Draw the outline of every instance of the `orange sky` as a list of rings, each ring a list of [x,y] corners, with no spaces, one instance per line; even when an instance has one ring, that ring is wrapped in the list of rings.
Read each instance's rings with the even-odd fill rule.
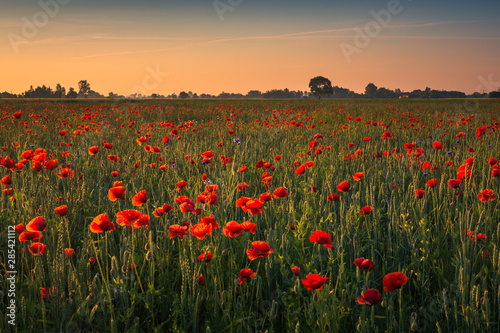
[[[91,84],[91,88],[105,95],[111,92],[127,95],[134,92],[157,93],[167,95],[185,90],[200,93],[218,94],[223,91],[245,93],[254,89],[263,91],[276,88],[288,88],[292,90],[308,90],[309,78],[320,75],[330,78],[333,84],[361,93],[369,82],[391,89],[399,88],[403,90],[424,89],[427,85],[434,89],[459,90],[466,92],[497,90],[500,79],[500,38],[497,21],[436,20],[416,20],[409,11],[394,16],[390,23],[369,39],[369,44],[358,48],[359,53],[353,53],[348,60],[342,51],[341,45],[355,46],[355,27],[362,28],[373,19],[369,7],[358,16],[344,17],[332,10],[332,17],[325,16],[301,21],[294,13],[275,19],[264,17],[256,23],[253,19],[254,11],[244,7],[244,3],[220,20],[214,8],[209,7],[192,17],[182,19],[182,10],[178,8],[179,15],[169,10],[169,19],[157,13],[145,11],[132,16],[126,10],[109,12],[108,16],[94,12],[84,15],[74,13],[70,3],[60,6],[58,13],[38,29],[37,33],[16,46],[12,45],[13,35],[23,37],[23,17],[33,22],[33,15],[41,11],[40,7],[13,8],[11,15],[4,15],[0,24],[0,57],[3,63],[0,81],[0,91],[20,93],[28,89],[30,84],[35,86],[44,84],[54,87],[58,83],[76,88],[79,80],[85,79]],[[388,3],[381,1],[373,10],[384,10]],[[150,72],[160,72],[155,78]]]

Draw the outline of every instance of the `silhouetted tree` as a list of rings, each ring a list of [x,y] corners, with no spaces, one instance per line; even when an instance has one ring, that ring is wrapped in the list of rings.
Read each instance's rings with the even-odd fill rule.
[[[377,88],[378,90],[377,86],[372,83],[369,83],[365,88],[365,96],[369,98],[373,98],[376,96]]]
[[[179,98],[189,98],[189,94],[183,91],[181,93],[180,91]]]
[[[78,93],[75,91],[73,87],[70,87],[68,92],[66,96],[68,98],[76,98],[78,97]]]
[[[79,83],[79,94],[83,95],[84,97],[88,97],[88,95],[90,91],[90,84],[86,81],[88,80],[81,80]]]
[[[64,97],[66,92],[64,87],[63,87],[58,83],[56,86],[56,90],[54,94],[56,98],[60,98]]]
[[[312,94],[319,97],[323,96],[332,95],[333,92],[331,82],[330,80],[324,77],[320,76],[313,78],[310,80],[309,87]]]

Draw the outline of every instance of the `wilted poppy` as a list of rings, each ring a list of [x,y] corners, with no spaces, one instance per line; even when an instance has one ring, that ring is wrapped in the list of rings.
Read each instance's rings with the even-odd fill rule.
[[[366,305],[371,305],[369,306],[375,305],[380,302],[381,298],[382,300],[382,294],[377,290],[372,288],[363,292],[361,296],[358,296],[357,300],[359,304]]]
[[[323,277],[317,274],[310,274],[306,276],[306,279],[301,279],[301,282],[306,286],[307,290],[320,290],[324,287],[323,286],[327,279],[327,276]]]
[[[142,206],[143,204],[147,202],[148,197],[147,196],[146,190],[143,190],[139,192],[132,198],[132,205],[137,206]]]
[[[271,249],[269,245],[266,242],[262,241],[255,241],[251,243],[251,244],[253,248],[249,249],[247,249],[246,253],[247,253],[249,260],[254,260],[258,258],[259,257],[266,257],[274,251],[274,249]]]
[[[103,213],[94,218],[92,222],[91,223],[90,228],[91,232],[96,233],[100,233],[108,231],[112,231],[116,230],[116,227],[113,222],[110,221],[107,214]]]
[[[407,283],[407,276],[403,273],[397,272],[393,272],[395,273],[391,273],[384,276],[383,281],[384,291],[389,292],[391,292],[397,289],[400,289],[403,285]]]
[[[328,249],[330,249],[333,247],[332,242],[331,235],[321,230],[317,230],[313,232],[313,234],[309,237],[309,241],[314,242],[324,246]]]

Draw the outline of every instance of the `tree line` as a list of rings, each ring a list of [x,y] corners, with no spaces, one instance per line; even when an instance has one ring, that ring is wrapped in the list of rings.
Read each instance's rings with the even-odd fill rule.
[[[202,98],[241,99],[245,98],[268,99],[295,99],[316,97],[317,98],[378,98],[382,99],[405,98],[464,98],[468,97],[477,98],[500,98],[500,90],[487,93],[474,92],[471,96],[459,91],[453,91],[435,90],[427,87],[423,90],[418,89],[410,92],[405,92],[400,89],[391,90],[384,87],[377,87],[374,83],[369,83],[366,87],[364,93],[360,94],[343,87],[336,86],[332,86],[331,81],[324,77],[318,76],[311,79],[309,83],[310,91],[295,91],[287,89],[274,89],[263,92],[256,90],[251,90],[247,94],[222,92],[218,95],[207,94],[203,93],[199,95],[190,91],[188,92],[183,91],[178,94],[164,95],[153,93],[149,96],[138,94],[132,94],[128,96],[119,95],[112,92],[105,96],[91,89],[90,84],[87,80],[81,80],[78,84],[78,92],[72,86],[67,90],[58,83],[54,90],[49,86],[42,85],[35,88],[32,87],[19,95],[12,94],[5,92],[0,94],[0,98],[117,98],[179,98],[183,99],[192,98]]]

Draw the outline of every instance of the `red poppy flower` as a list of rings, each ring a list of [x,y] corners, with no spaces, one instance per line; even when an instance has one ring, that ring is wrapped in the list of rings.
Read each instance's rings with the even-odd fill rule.
[[[253,215],[258,214],[263,212],[262,208],[262,204],[261,201],[246,197],[242,197],[236,201],[236,206],[242,208],[244,212],[248,212]]]
[[[498,160],[496,158],[492,157],[490,157],[488,161],[488,163],[492,166],[497,164],[498,162]]]
[[[264,162],[261,160],[256,163],[256,168],[262,168],[260,167],[264,166]]]
[[[259,197],[259,200],[262,202],[267,202],[272,200],[271,194],[268,192],[264,192],[266,193],[262,193]]]
[[[372,289],[365,290],[362,295],[357,298],[358,303],[364,305],[370,305],[370,306],[378,304],[382,298],[382,294],[377,290],[372,288]]]
[[[193,225],[192,224],[191,231],[192,235],[201,240],[203,240],[204,239],[206,235],[210,235],[212,231],[212,226],[213,225],[200,222],[200,223]]]
[[[256,224],[249,221],[246,221],[240,224],[245,232],[249,231],[250,232],[253,234],[255,234],[256,228]]]
[[[360,181],[364,174],[364,172],[357,172],[359,173],[355,173],[353,176],[353,177],[355,181]]]
[[[239,172],[245,172],[247,170],[247,166],[243,166],[239,168],[238,171]]]
[[[249,185],[246,183],[239,183],[237,187],[237,191],[239,192],[246,191],[244,190],[248,189]]]
[[[212,260],[212,256],[211,252],[203,252],[202,254],[198,256],[198,260],[203,261],[204,259],[205,263],[211,262],[210,261]]]
[[[310,274],[306,276],[306,279],[301,279],[301,282],[306,286],[307,290],[320,290],[324,287],[323,286],[327,279],[327,276],[323,277],[317,274]]]
[[[384,291],[389,292],[391,292],[397,289],[400,289],[403,285],[407,283],[407,276],[403,273],[397,272],[393,272],[395,273],[391,273],[384,276],[383,281]]]
[[[425,193],[425,191],[420,189],[416,189],[418,190],[415,190],[416,197],[419,198],[423,198],[423,197]]]
[[[25,230],[24,225],[21,223],[15,226],[15,232],[20,234],[21,233]]]
[[[257,274],[250,269],[252,268],[243,268],[245,269],[241,269],[238,275],[239,275],[238,281],[237,279],[238,284],[243,285],[247,278],[254,278],[256,275]]]
[[[233,238],[237,236],[242,234],[244,231],[244,229],[242,225],[235,221],[229,221],[223,229],[223,231],[224,235]]]
[[[329,194],[327,198],[329,202],[330,201],[338,201],[340,198],[340,196],[336,193],[332,194]]]
[[[26,228],[27,231],[35,232],[39,231],[38,232],[46,230],[47,223],[46,222],[44,218],[40,216],[38,216],[30,221],[27,225]]]
[[[44,299],[50,296],[56,292],[56,288],[54,287],[50,288],[46,288],[42,287],[41,286],[40,291],[42,299]]]
[[[132,226],[132,224],[135,228],[139,228],[142,226],[146,226],[146,230],[149,226],[150,222],[150,218],[148,214],[143,214],[137,210],[133,210],[129,209],[130,210],[125,210],[117,213],[116,215],[117,223],[122,226]]]
[[[201,155],[203,158],[207,158],[209,159],[213,158],[214,154],[214,153],[210,151],[206,151],[206,152],[201,153]]]
[[[177,189],[180,194],[181,190],[184,190],[188,183],[187,181],[183,180],[179,181],[176,185],[177,185]]]
[[[89,154],[92,155],[96,155],[98,152],[98,146],[93,146],[89,148]]]
[[[119,173],[116,171],[112,171],[111,174],[114,178],[115,177],[119,176]]]
[[[113,202],[119,199],[120,199],[124,200],[124,196],[125,188],[122,186],[114,186],[108,190],[108,196],[109,200]]]
[[[366,215],[370,213],[373,209],[371,206],[367,206],[363,207],[360,211],[361,216],[362,215]]]
[[[295,174],[298,175],[305,173],[305,165],[303,165],[299,166],[295,171]]]
[[[297,276],[300,275],[300,267],[296,266],[294,266],[293,268],[292,266],[292,270],[291,268],[293,274]]]
[[[368,259],[361,257],[354,260],[356,266],[362,269],[366,270],[370,270],[374,268],[374,265],[372,261]]]
[[[25,230],[21,232],[19,236],[19,241],[31,241],[29,240],[37,241],[41,241],[42,239],[42,235],[40,232],[36,231],[31,231]]]
[[[146,190],[143,190],[139,192],[132,198],[132,205],[135,206],[141,206],[148,201]]]
[[[92,222],[91,223],[90,228],[91,232],[96,233],[100,233],[108,231],[112,231],[116,230],[116,227],[113,222],[110,221],[107,215],[108,214],[103,213],[94,218]]]
[[[72,258],[75,254],[75,250],[71,248],[68,248],[64,250],[65,252],[65,254],[68,259]]]
[[[487,200],[493,201],[497,198],[492,189],[486,189],[484,190],[478,194],[478,197],[483,203],[489,201]]]
[[[449,189],[450,188],[455,189],[460,187],[460,185],[461,181],[457,179],[450,179],[448,182]]]
[[[169,228],[169,233],[170,239],[171,239],[177,236],[178,237],[182,238],[181,239],[189,235],[186,234],[186,233],[188,229],[188,226],[172,225]]]
[[[56,174],[60,179],[74,178],[75,172],[74,170],[70,170],[69,168],[63,168]]]
[[[11,184],[12,182],[10,175],[5,175],[0,181],[3,185],[7,186]]]
[[[338,191],[343,192],[349,192],[349,188],[348,181],[343,181],[336,186],[338,190]]]
[[[46,245],[42,243],[36,242],[29,245],[28,244],[28,249],[31,254],[35,256],[39,255],[37,254],[43,255],[44,251],[45,251]]]
[[[51,160],[47,161],[43,169],[48,170],[54,170],[59,164],[58,165],[58,160]]]
[[[68,209],[67,205],[61,205],[63,206],[56,207],[54,210],[56,213],[57,214],[62,217],[66,215],[67,213],[67,209]]]
[[[391,133],[389,132],[384,132],[382,138],[384,140],[389,139],[393,139],[393,137]]]
[[[431,188],[433,188],[437,186],[438,184],[438,180],[436,179],[432,179],[428,181],[427,181],[426,185]]]
[[[321,230],[317,230],[313,232],[313,234],[309,237],[309,241],[314,242],[324,246],[328,249],[330,249],[333,247],[332,242],[331,235]]]
[[[269,245],[266,242],[262,241],[255,241],[251,243],[251,244],[253,248],[249,249],[247,249],[246,253],[247,253],[249,260],[254,260],[258,258],[259,257],[266,257],[274,251],[274,249],[271,249]]]
[[[491,173],[491,176],[494,178],[500,177],[500,168],[494,168]]]
[[[273,196],[275,199],[284,198],[288,196],[288,194],[287,190],[283,187],[279,187],[273,192]]]
[[[364,137],[363,140],[364,141],[366,142],[371,141],[371,137]]]
[[[438,141],[435,141],[433,144],[433,148],[436,149],[443,149],[443,144]]]

